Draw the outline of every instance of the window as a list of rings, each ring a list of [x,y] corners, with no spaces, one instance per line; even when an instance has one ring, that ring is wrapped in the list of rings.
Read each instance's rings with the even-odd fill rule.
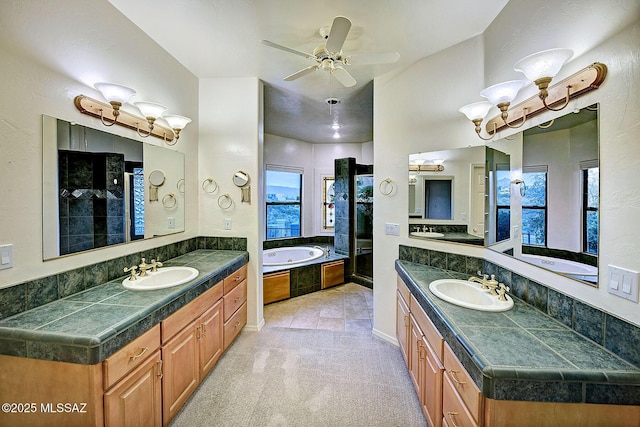
[[[425,179],[424,183],[425,205],[425,218],[430,219],[444,219],[448,220],[452,219],[452,179],[443,179],[433,180]]]
[[[496,196],[496,242],[506,240],[510,238],[510,190],[511,186],[510,175],[510,164],[496,164]]]
[[[273,166],[267,166],[266,175],[266,239],[273,239],[300,236],[301,226],[302,173],[301,170],[277,167]]]
[[[523,168],[523,180],[526,187],[522,199],[522,243],[531,245],[546,246],[547,220],[547,166],[530,166]]]
[[[323,230],[331,230],[335,228],[335,181],[334,177],[324,177],[322,181],[323,212]]]
[[[583,230],[583,251],[590,254],[597,255],[598,253],[599,199],[599,167],[592,164],[597,164],[597,160],[592,162],[584,162],[581,165],[583,180],[583,213],[582,224]]]

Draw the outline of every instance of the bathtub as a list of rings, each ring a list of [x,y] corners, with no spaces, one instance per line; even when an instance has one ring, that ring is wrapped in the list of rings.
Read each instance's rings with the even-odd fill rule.
[[[537,255],[528,255],[522,254],[520,259],[528,263],[551,270],[558,273],[570,276],[577,279],[592,282],[598,281],[598,269],[597,267],[573,261]]]
[[[324,252],[321,248],[302,246],[296,247],[286,247],[270,249],[263,251],[263,266],[271,266],[288,265],[302,263],[317,259],[324,255]]]

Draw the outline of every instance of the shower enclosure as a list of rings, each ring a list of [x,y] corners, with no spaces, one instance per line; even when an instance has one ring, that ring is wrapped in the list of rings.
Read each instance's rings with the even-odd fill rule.
[[[355,274],[370,279],[373,277],[373,174],[355,175],[355,239],[354,243],[355,253],[355,263],[354,270]]]

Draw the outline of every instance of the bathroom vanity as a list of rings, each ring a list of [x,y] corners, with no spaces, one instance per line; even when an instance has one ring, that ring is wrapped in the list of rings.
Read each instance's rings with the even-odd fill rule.
[[[597,425],[638,426],[640,422],[640,368],[627,362],[517,299],[512,310],[497,313],[477,311],[457,306],[440,299],[429,291],[429,283],[439,279],[469,279],[468,275],[404,261],[396,261],[397,281],[397,337],[425,416],[430,426],[572,426]]]
[[[125,425],[154,426],[167,425],[247,322],[247,270],[248,254],[243,251],[197,250],[165,262],[165,266],[188,265],[200,271],[197,278],[183,285],[160,290],[132,291],[122,287],[121,278],[0,321],[0,380],[2,384],[0,399],[7,406],[0,415],[0,425],[25,426],[120,426]]]

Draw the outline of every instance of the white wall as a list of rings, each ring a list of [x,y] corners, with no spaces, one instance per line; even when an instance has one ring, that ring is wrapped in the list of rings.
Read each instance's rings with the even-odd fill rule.
[[[636,1],[607,1],[595,0],[562,3],[547,0],[532,2],[509,2],[483,36],[467,41],[420,61],[395,77],[376,79],[374,99],[374,165],[377,183],[388,176],[398,183],[398,192],[392,197],[377,197],[374,213],[375,246],[374,251],[374,332],[391,340],[395,337],[395,272],[393,262],[398,256],[398,245],[403,244],[484,257],[640,326],[639,305],[608,294],[605,287],[607,263],[640,271],[640,232],[634,219],[640,215],[640,197],[631,182],[640,182],[640,149],[634,141],[640,125],[640,72],[637,67],[639,56],[637,42],[640,38],[640,3]],[[406,164],[409,153],[480,143],[471,124],[457,109],[462,105],[480,100],[479,90],[494,83],[519,77],[512,65],[523,56],[552,47],[573,48],[577,56],[561,70],[560,79],[596,61],[606,63],[609,73],[601,88],[571,103],[578,109],[600,101],[601,207],[601,233],[600,262],[602,266],[600,277],[601,286],[596,289],[533,267],[492,251],[444,244],[439,242],[419,242],[407,239],[407,218],[400,206],[407,206],[407,183]],[[384,222],[401,223],[400,237],[383,235]],[[540,124],[565,112],[542,114],[531,120],[527,127]],[[513,134],[515,130],[500,136]]]
[[[248,328],[259,329],[263,322],[261,249],[262,245],[261,232],[264,226],[261,199],[263,137],[262,128],[262,85],[257,78],[217,78],[215,79],[201,79],[200,84],[200,142],[198,148],[198,170],[200,183],[210,177],[219,184],[218,192],[206,194],[200,187],[200,236],[215,236],[246,237],[250,260],[248,267]],[[250,175],[251,203],[241,203],[241,190],[232,183],[233,173],[240,169]],[[222,209],[217,202],[223,194],[229,194],[234,204],[228,209]],[[231,231],[225,229],[224,222],[228,217],[232,223]]]
[[[25,2],[16,0],[0,2],[0,104],[0,219],[0,244],[12,243],[14,247],[14,267],[0,271],[0,288],[85,265],[196,236],[198,231],[197,192],[189,190],[197,186],[198,100],[198,80],[107,2],[88,2],[80,0],[55,0],[44,2]],[[137,99],[159,102],[169,106],[172,112],[195,119],[183,132],[175,149],[185,152],[186,206],[186,230],[182,233],[42,262],[42,156],[41,115],[45,114],[102,130],[106,129],[98,120],[77,112],[72,99],[80,93],[100,99],[100,93],[91,87],[97,81],[114,81],[133,87],[138,91]],[[109,132],[157,145],[164,144],[158,138],[141,139],[135,132],[115,125]]]

